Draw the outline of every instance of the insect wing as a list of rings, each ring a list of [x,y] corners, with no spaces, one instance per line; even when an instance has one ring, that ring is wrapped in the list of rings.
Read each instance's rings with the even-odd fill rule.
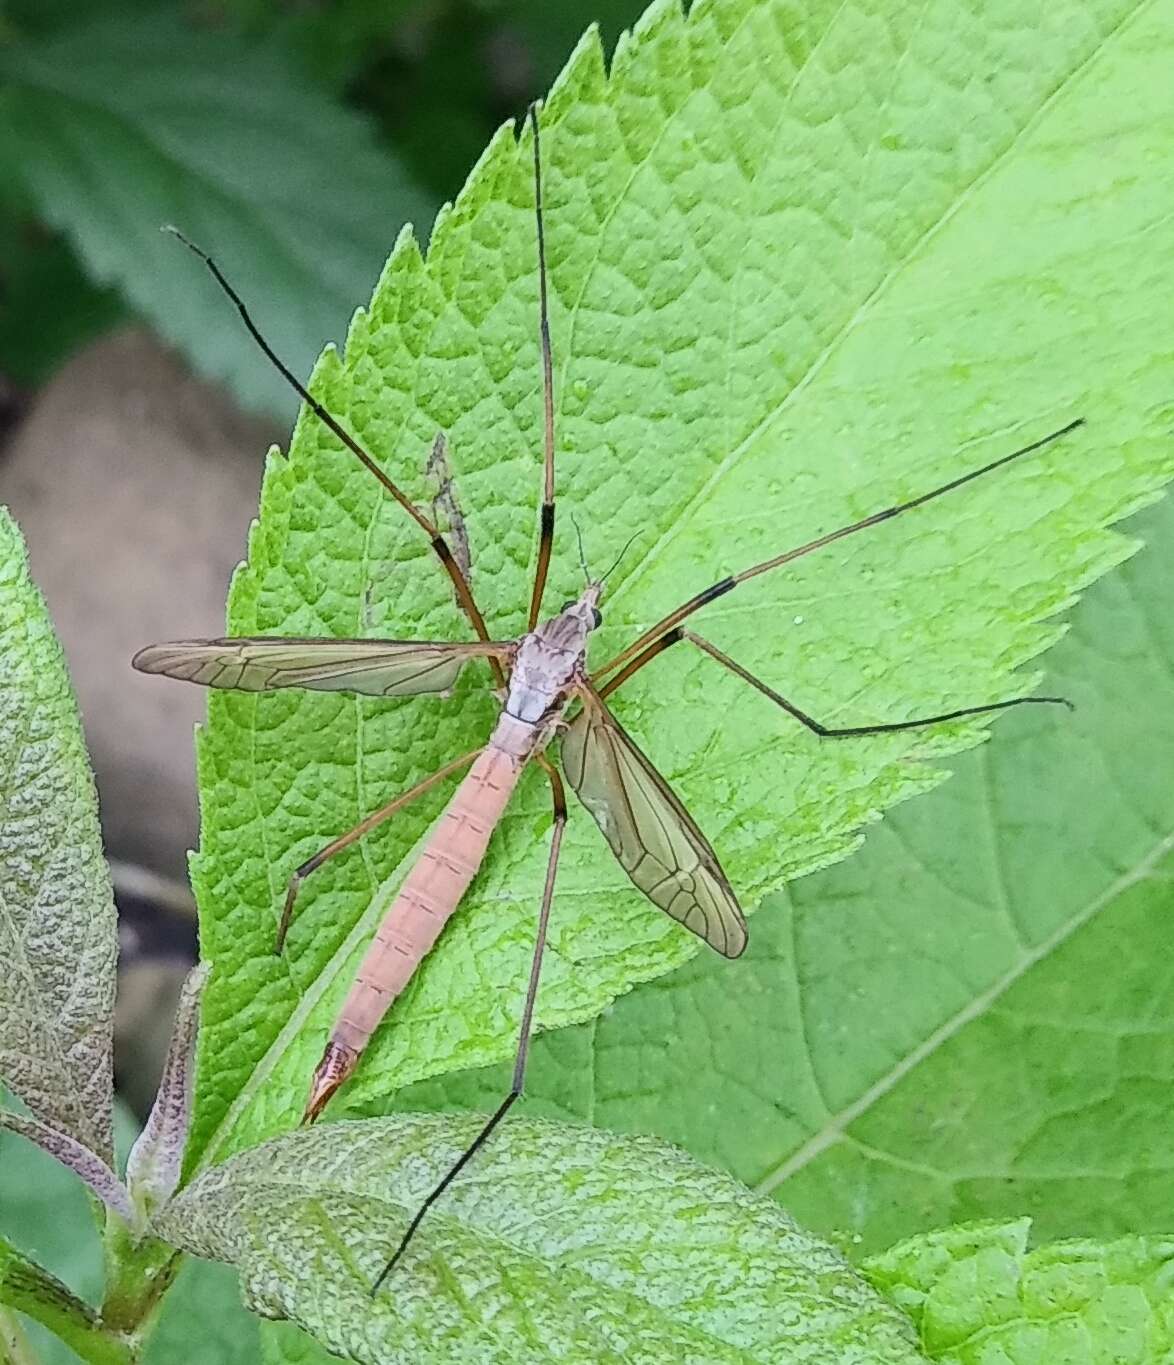
[[[560,744],[566,777],[597,824],[630,879],[652,902],[728,958],[739,957],[747,944],[747,929],[740,907],[709,843],[672,789],[613,717],[596,693],[583,692],[584,709],[573,719]]]
[[[444,692],[452,687],[464,663],[477,657],[509,657],[509,644],[406,642],[362,640],[262,637],[186,641],[154,645],[141,650],[131,662],[138,671],[162,674],[211,687],[257,692],[292,687],[390,697]]]

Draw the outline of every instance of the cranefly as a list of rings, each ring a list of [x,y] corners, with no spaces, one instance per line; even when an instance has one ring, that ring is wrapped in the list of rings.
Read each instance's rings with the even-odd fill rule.
[[[726,957],[737,958],[747,945],[747,931],[741,908],[713,849],[675,793],[610,712],[606,699],[653,659],[677,643],[688,642],[745,681],[822,739],[888,733],[1056,698],[1017,698],[899,722],[830,728],[812,717],[683,623],[701,609],[745,581],[920,506],[1062,438],[1081,424],[1080,419],[940,486],[731,574],[688,599],[593,672],[586,664],[588,636],[601,623],[602,580],[589,581],[578,598],[540,622],[556,524],[554,403],[537,107],[531,107],[545,444],[538,549],[526,634],[517,640],[492,641],[461,562],[438,527],[282,363],[255,325],[239,295],[209,256],[187,240],[235,304],[250,334],[318,419],[354,454],[428,537],[477,639],[468,643],[265,637],[187,641],[150,646],[135,656],[134,667],[215,687],[258,692],[293,686],[392,698],[446,692],[469,660],[485,659],[504,703],[488,743],[453,760],[331,842],[292,874],[280,916],[276,944],[281,950],[299,885],[310,873],[443,779],[469,767],[381,923],[353,981],[311,1082],[304,1119],[311,1122],[355,1069],[373,1032],[435,942],[474,877],[526,763],[538,763],[550,782],[554,827],[510,1091],[412,1217],[375,1287],[382,1283],[406,1249],[426,1213],[489,1137],[522,1092],[537,991],[567,809],[563,781],[546,749],[557,735],[563,772],[631,880],[651,901]]]

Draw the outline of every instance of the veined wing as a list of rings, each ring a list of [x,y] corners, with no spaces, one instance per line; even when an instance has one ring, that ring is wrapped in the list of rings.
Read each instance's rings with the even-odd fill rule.
[[[744,917],[712,847],[671,788],[616,720],[597,693],[588,687],[580,692],[584,707],[571,723],[561,742],[562,765],[571,785],[594,818],[629,878],[652,902],[728,958],[740,956],[748,940]]]
[[[448,643],[322,638],[244,637],[173,642],[149,646],[135,656],[131,664],[141,672],[162,674],[211,687],[258,692],[289,687],[348,692],[385,697],[445,692],[454,684],[464,662],[481,657],[509,658],[514,646],[509,643]]]

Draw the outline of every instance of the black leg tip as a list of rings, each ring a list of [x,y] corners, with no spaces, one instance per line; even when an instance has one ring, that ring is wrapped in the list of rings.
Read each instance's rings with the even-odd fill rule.
[[[402,1254],[403,1248],[402,1246],[395,1253],[370,1287],[369,1296],[374,1299],[394,1270]]]

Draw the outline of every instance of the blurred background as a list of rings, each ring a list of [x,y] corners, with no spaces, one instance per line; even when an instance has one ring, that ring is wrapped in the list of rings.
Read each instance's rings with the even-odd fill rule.
[[[151,1100],[178,983],[195,950],[195,919],[186,880],[186,853],[198,836],[191,733],[206,705],[199,688],[161,687],[129,669],[132,652],[152,640],[221,633],[228,577],[242,555],[268,444],[285,441],[297,402],[265,362],[200,264],[159,227],[173,222],[213,253],[247,298],[262,329],[297,374],[305,377],[326,341],[342,342],[352,310],[366,301],[401,226],[409,220],[424,241],[439,204],[455,195],[493,130],[548,88],[587,25],[598,22],[608,50],[644,7],[636,0],[0,0],[0,500],[10,506],[27,538],[32,567],[65,645],[99,782],[103,823],[123,924],[116,1063],[120,1091],[140,1117]]]

